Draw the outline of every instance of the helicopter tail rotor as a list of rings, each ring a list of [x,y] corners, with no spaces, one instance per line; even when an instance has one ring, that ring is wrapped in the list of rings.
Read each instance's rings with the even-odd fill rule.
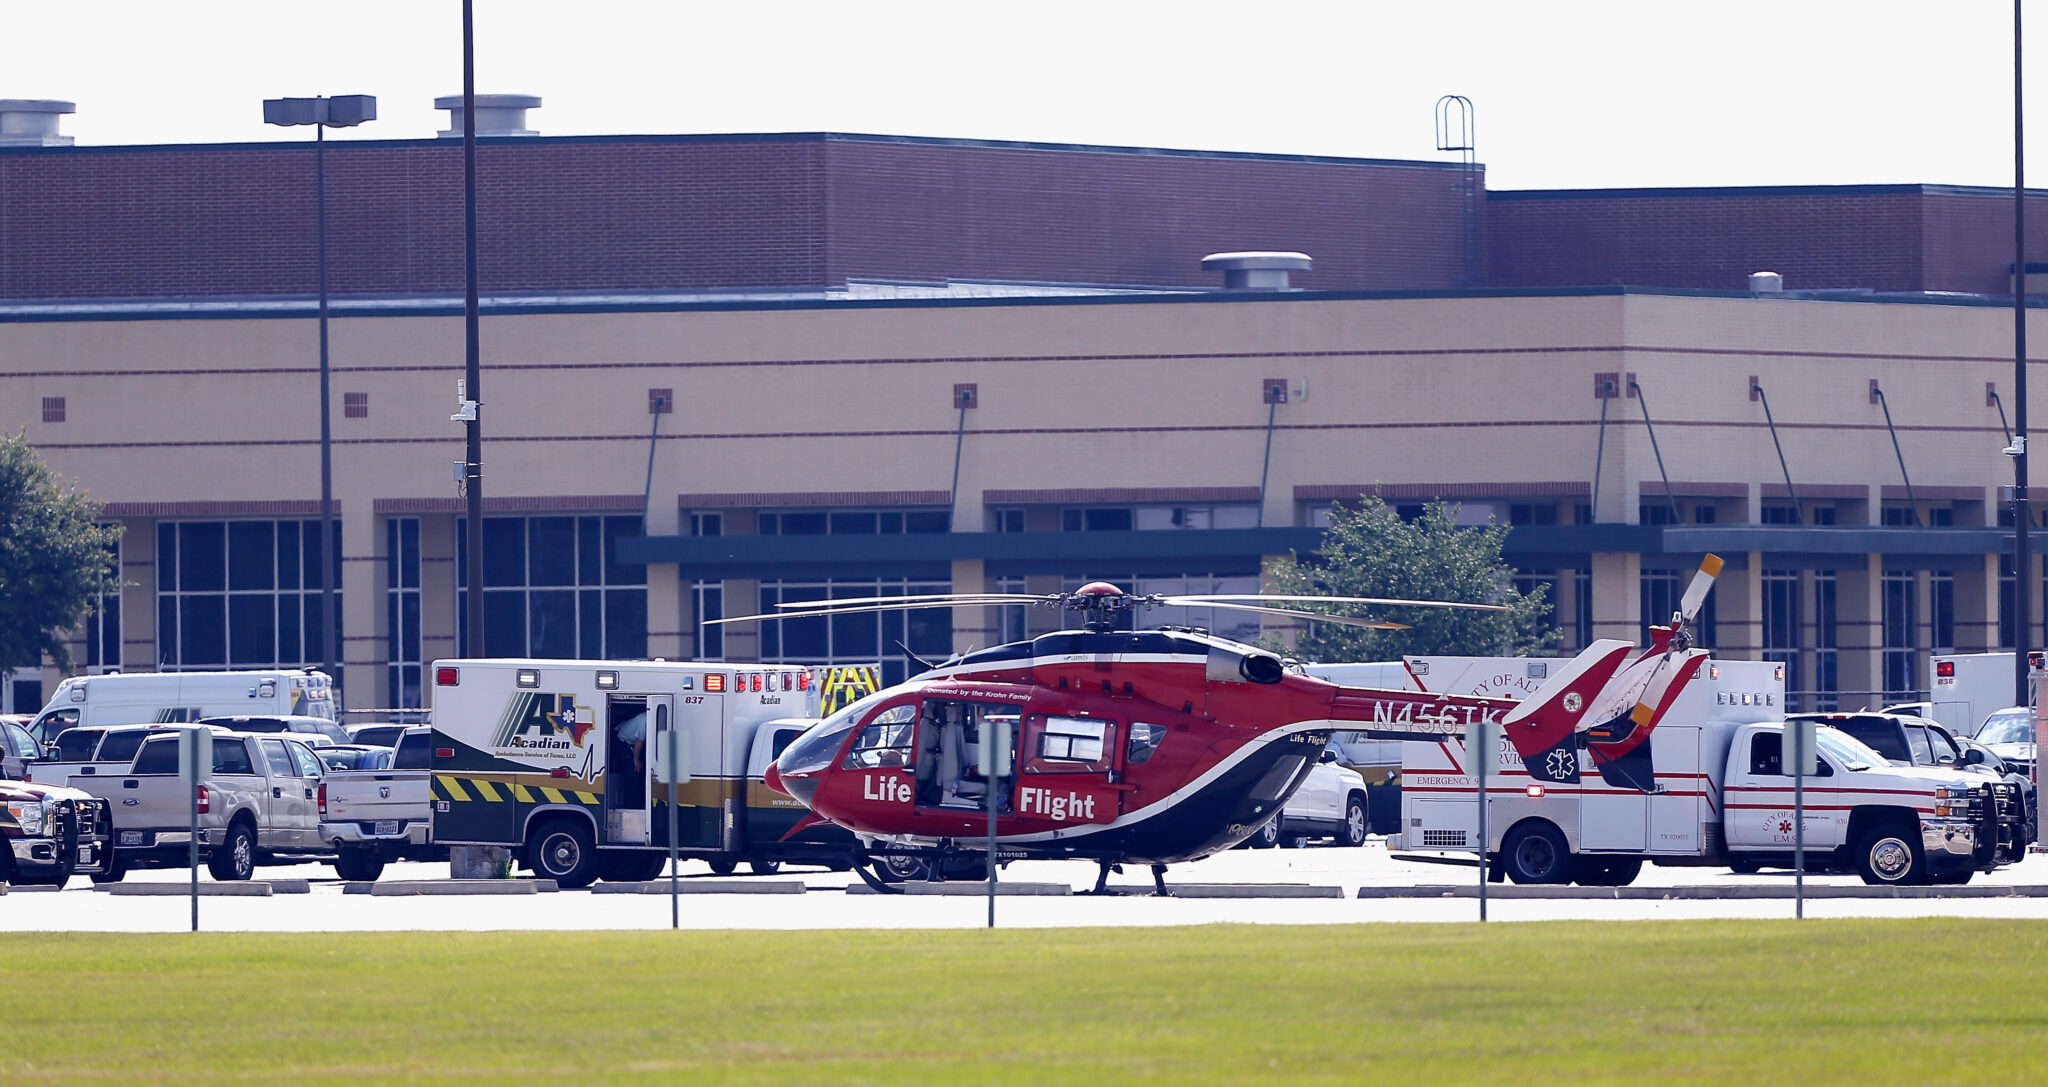
[[[1566,664],[1531,697],[1517,705],[1502,721],[1502,732],[1521,757],[1532,780],[1573,785],[1580,780],[1576,743],[1577,725],[1635,647],[1620,640],[1598,640]],[[1491,753],[1475,752],[1472,757],[1486,757]]]

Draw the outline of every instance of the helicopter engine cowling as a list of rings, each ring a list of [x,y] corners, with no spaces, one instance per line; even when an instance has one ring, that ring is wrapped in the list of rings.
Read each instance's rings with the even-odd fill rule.
[[[1263,685],[1278,684],[1286,674],[1282,659],[1272,653],[1255,650],[1240,650],[1213,644],[1208,651],[1205,677],[1208,681],[1237,683],[1248,682]]]

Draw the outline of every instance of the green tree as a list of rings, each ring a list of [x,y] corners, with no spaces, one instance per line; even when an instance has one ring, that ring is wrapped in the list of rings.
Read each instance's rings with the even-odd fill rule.
[[[40,666],[46,654],[60,668],[69,671],[72,662],[62,635],[78,625],[101,593],[117,592],[122,581],[108,559],[121,530],[97,524],[102,507],[75,490],[64,488],[28,440],[26,430],[0,437],[0,669]]]
[[[1507,611],[1355,605],[1288,605],[1340,615],[1389,620],[1411,626],[1406,630],[1378,630],[1309,621],[1292,653],[1314,662],[1397,660],[1404,654],[1526,655],[1552,649],[1559,637],[1551,624],[1547,585],[1525,596],[1514,587],[1512,569],[1500,557],[1509,526],[1493,523],[1483,528],[1458,526],[1442,501],[1429,504],[1418,518],[1407,522],[1375,496],[1336,507],[1320,548],[1308,557],[1292,555],[1269,566],[1270,591],[1281,594],[1376,597],[1503,605]]]

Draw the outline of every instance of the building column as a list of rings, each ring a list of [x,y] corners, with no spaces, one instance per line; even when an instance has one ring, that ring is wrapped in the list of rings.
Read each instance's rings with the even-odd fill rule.
[[[459,627],[457,614],[458,574],[456,567],[456,539],[458,516],[453,514],[421,514],[419,518],[419,541],[421,568],[421,653],[423,666],[428,674],[423,679],[423,689],[432,685],[431,665],[436,660],[456,657],[459,651],[457,634]]]
[[[1001,634],[996,608],[956,606],[950,609],[952,620],[952,651],[962,654],[996,644]],[[983,559],[956,559],[951,562],[951,592],[959,595],[990,592]]]
[[[1643,629],[1641,613],[1641,556],[1633,552],[1596,553],[1591,556],[1593,635],[1595,639],[1618,639],[1634,644],[1640,644]]]
[[[726,625],[724,637],[724,661],[748,663],[761,661],[761,622],[749,622]],[[725,579],[723,595],[726,614],[751,615],[757,613],[760,600],[760,584],[758,579]]]
[[[1837,591],[1838,688],[1848,692],[1880,692],[1883,686],[1882,655],[1882,580],[1883,556],[1868,555],[1864,569],[1843,568],[1836,571]],[[1852,707],[1862,704],[1852,696],[1843,704]],[[1873,694],[1868,696],[1874,703],[1880,696]]]
[[[149,518],[130,518],[122,521],[124,529],[121,545],[121,575],[127,583],[120,592],[122,630],[120,664],[123,671],[153,671],[158,667],[157,618],[156,521]],[[54,690],[54,683],[46,683],[46,690]]]
[[[342,637],[337,658],[342,674],[333,678],[342,685],[342,706],[389,707],[387,606],[388,568],[385,547],[384,518],[373,513],[369,499],[358,499],[353,516],[337,516],[341,534],[342,575],[339,587]]]
[[[672,660],[694,659],[694,655],[684,652],[685,631],[693,628],[690,619],[691,606],[676,564],[650,564],[646,566],[647,607],[648,625],[646,654],[650,657]]]

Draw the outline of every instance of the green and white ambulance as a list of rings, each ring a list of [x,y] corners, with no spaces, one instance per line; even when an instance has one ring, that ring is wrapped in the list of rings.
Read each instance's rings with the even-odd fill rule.
[[[597,879],[636,881],[659,875],[668,854],[668,786],[656,779],[657,737],[674,731],[688,778],[677,791],[678,851],[727,874],[743,861],[758,873],[772,872],[783,862],[849,866],[853,837],[832,824],[813,824],[801,804],[764,786],[761,774],[786,745],[820,716],[821,695],[829,684],[837,695],[852,675],[871,684],[872,671],[691,662],[530,659],[452,659],[433,663],[432,839],[447,846],[509,846],[519,864],[566,887],[585,887]]]

